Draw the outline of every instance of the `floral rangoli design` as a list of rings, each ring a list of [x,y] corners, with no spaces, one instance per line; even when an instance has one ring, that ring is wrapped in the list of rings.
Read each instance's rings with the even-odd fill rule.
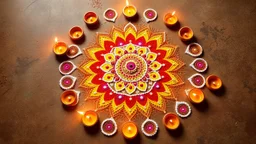
[[[176,96],[172,89],[183,84],[183,82],[179,75],[178,71],[184,64],[177,56],[176,47],[167,43],[165,39],[165,32],[159,32],[155,33],[148,27],[137,29],[133,24],[129,23],[122,29],[113,27],[109,34],[103,33],[98,33],[96,44],[84,50],[84,52],[88,58],[81,64],[79,69],[86,75],[80,85],[82,87],[89,90],[89,99],[97,99],[97,109],[104,109],[109,108],[110,116],[114,116],[120,112],[124,112],[126,116],[130,119],[138,112],[141,112],[144,116],[149,117],[153,108],[161,111],[165,111],[166,101],[168,99],[176,100]]]

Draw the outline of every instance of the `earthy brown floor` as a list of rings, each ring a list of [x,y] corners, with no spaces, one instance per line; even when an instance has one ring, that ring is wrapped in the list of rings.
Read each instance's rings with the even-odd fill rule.
[[[78,144],[82,143],[95,144],[109,143],[114,144],[128,143],[122,136],[120,129],[114,137],[108,138],[102,135],[100,131],[91,132],[84,129],[80,121],[79,115],[74,111],[67,111],[61,105],[59,96],[62,91],[58,86],[58,82],[61,76],[58,71],[60,60],[56,59],[52,51],[55,36],[68,43],[72,43],[67,34],[70,27],[77,25],[84,27],[86,38],[85,42],[79,45],[83,48],[93,41],[96,31],[105,31],[111,28],[114,24],[104,20],[102,16],[103,11],[109,7],[114,8],[120,13],[115,25],[123,25],[127,22],[121,13],[122,9],[125,4],[124,0],[22,0],[0,0],[0,43],[1,47],[0,60],[0,144]],[[170,30],[163,24],[162,19],[164,13],[175,10],[182,26],[187,25],[193,28],[197,40],[204,48],[204,58],[209,62],[209,69],[205,75],[214,74],[218,75],[223,79],[224,87],[220,92],[212,93],[205,87],[204,91],[207,101],[201,106],[192,106],[193,113],[189,118],[181,120],[183,126],[177,131],[171,134],[165,130],[161,122],[163,113],[153,112],[153,118],[159,123],[160,129],[158,136],[152,139],[140,134],[136,142],[147,144],[159,143],[163,144],[176,143],[202,144],[206,143],[219,144],[253,144],[256,140],[256,75],[256,15],[256,4],[254,0],[130,0],[137,7],[140,16],[136,24],[145,24],[142,14],[145,8],[151,7],[157,10],[159,15],[158,21],[148,24],[158,30],[166,32],[169,41],[180,46],[180,55],[187,65],[184,70],[184,80],[188,78],[191,74],[195,73],[188,65],[194,58],[184,54],[186,45],[180,41],[175,30]],[[97,30],[89,30],[85,25],[82,19],[84,13],[89,10],[97,12],[100,17],[101,25]],[[174,102],[168,102],[168,111],[173,111]],[[83,55],[73,61],[78,64],[82,61]],[[77,109],[86,108],[81,101]],[[181,100],[186,100],[184,93],[179,94]],[[82,76],[77,70],[73,75]],[[140,126],[143,117],[136,122]],[[101,118],[106,118],[107,114],[102,113]],[[187,80],[184,88],[190,86]],[[94,3],[98,1],[102,4]],[[119,125],[123,122],[119,121]]]

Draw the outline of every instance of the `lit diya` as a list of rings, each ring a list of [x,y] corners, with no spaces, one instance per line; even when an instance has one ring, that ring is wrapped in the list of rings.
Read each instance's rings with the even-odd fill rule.
[[[111,8],[109,8],[106,10],[105,11],[103,15],[104,18],[108,21],[115,22],[116,19],[118,15],[117,11]]]
[[[196,73],[198,74],[194,74],[190,77],[188,79],[192,86],[194,86],[196,88],[203,88],[205,84],[205,77],[204,79],[203,75]]]
[[[206,79],[206,84],[207,88],[209,88],[211,90],[216,90],[220,89],[222,85],[222,81],[221,80],[218,76],[214,75],[209,75]]]
[[[147,119],[142,123],[141,128],[142,131],[145,135],[151,137],[149,136],[154,136],[157,132],[158,131],[158,127],[157,123],[153,120],[149,119]]]
[[[188,117],[191,113],[191,109],[188,103],[187,103],[183,101],[179,102],[181,101],[176,101],[176,103],[175,110],[178,115],[183,118]]]
[[[84,125],[84,126],[89,127],[91,127],[95,125],[98,121],[98,116],[96,112],[91,110],[84,112],[78,111],[79,114],[82,115],[82,121]]]
[[[84,16],[84,22],[88,25],[96,25],[98,22],[98,15],[97,17],[96,13],[92,12],[87,12]]]
[[[126,5],[123,9],[123,14],[128,18],[134,17],[137,13],[137,10],[135,6],[131,5],[130,5],[128,0],[126,0]]]
[[[78,40],[82,38],[84,34],[83,29],[82,28],[78,26],[75,26],[71,28],[69,32],[69,35],[72,40]]]
[[[71,90],[68,90],[64,91],[61,95],[61,101],[63,105],[68,106],[73,106],[77,105],[79,101],[79,97],[80,93],[79,91]]]
[[[208,66],[207,62],[202,58],[196,58],[190,65],[192,68],[198,72],[205,72],[207,70]]]
[[[168,13],[165,15],[163,21],[164,19],[164,23],[168,26],[172,26],[175,25],[178,21],[178,19],[176,15],[175,14],[176,12],[175,11],[171,13]]]
[[[55,39],[55,44],[53,48],[54,53],[57,55],[62,55],[66,53],[67,49],[67,44],[63,42],[58,41],[57,36]]]
[[[174,130],[178,128],[180,124],[180,123],[179,119],[177,115],[173,113],[168,113],[164,115],[163,119],[163,123],[167,129],[172,130]]]
[[[66,75],[71,74],[77,67],[70,61],[66,61],[62,62],[59,66],[59,70],[61,74]]]
[[[131,121],[124,123],[124,124],[122,128],[122,132],[124,137],[128,139],[132,139],[136,137],[138,133],[138,131],[137,126],[132,122]]]
[[[187,41],[191,39],[192,39],[193,35],[193,33],[192,29],[186,26],[181,28],[180,29],[178,33],[178,34],[182,41]]]
[[[191,55],[189,56],[197,57],[201,55],[203,51],[203,49],[201,45],[197,43],[192,43],[188,45],[186,50],[185,53]]]
[[[201,89],[194,88],[186,91],[186,95],[187,95],[189,100],[194,103],[201,103],[204,99],[204,94]]]
[[[105,119],[102,123],[101,126],[101,130],[103,134],[107,136],[111,136],[115,134],[117,131],[117,125],[113,118],[107,118],[109,119]]]
[[[70,58],[74,58],[82,54],[82,52],[78,46],[77,45],[73,45],[73,43],[71,46],[70,44],[66,53],[66,55]]]
[[[74,87],[76,81],[76,77],[74,77],[70,75],[66,75],[62,77],[59,82],[60,87],[65,90],[70,89]]]
[[[156,20],[157,16],[157,12],[153,9],[151,8],[149,8],[145,10],[143,14],[144,18],[145,18],[146,22],[150,22]]]

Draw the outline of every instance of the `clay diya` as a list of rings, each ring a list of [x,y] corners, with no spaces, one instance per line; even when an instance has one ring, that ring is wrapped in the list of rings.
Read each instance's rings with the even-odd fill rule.
[[[73,106],[77,105],[79,101],[79,97],[80,93],[79,91],[71,90],[68,90],[64,91],[61,95],[61,101],[63,105],[68,106]]]
[[[91,127],[95,125],[98,121],[98,116],[96,112],[91,110],[84,112],[78,111],[79,114],[82,115],[82,121],[84,125],[84,126],[89,127]]]
[[[70,61],[66,61],[62,62],[59,66],[59,72],[64,75],[68,75],[72,73],[77,67]]]
[[[98,15],[97,17],[96,13],[92,12],[87,12],[84,16],[84,22],[89,26],[93,26],[98,24]]]
[[[71,46],[70,44],[66,53],[67,57],[72,58],[74,58],[82,54],[82,52],[78,46],[73,44]]]
[[[124,137],[128,139],[132,139],[136,137],[138,133],[138,131],[137,126],[132,122],[131,121],[124,123],[124,124],[122,128],[122,132]]]
[[[188,117],[191,113],[191,109],[188,103],[187,103],[183,101],[176,101],[176,103],[175,110],[178,115],[183,118]]]
[[[117,125],[113,118],[110,118],[106,119],[102,122],[101,127],[101,131],[104,135],[109,136],[110,136],[114,135],[117,131]]]
[[[149,8],[145,10],[143,14],[144,19],[145,17],[146,22],[150,22],[156,20],[157,16],[157,12],[153,9],[151,8]]]
[[[126,0],[126,5],[123,9],[123,15],[124,13],[125,17],[130,18],[134,17],[137,13],[137,10],[135,6],[131,5],[130,5],[128,0]]]
[[[141,128],[142,131],[145,135],[150,137],[155,135],[156,134],[158,130],[158,126],[156,122],[155,121],[150,119],[147,119],[142,123]]]
[[[164,19],[164,23],[168,26],[172,26],[175,25],[178,21],[178,19],[176,15],[175,14],[176,12],[175,11],[172,13],[168,13],[165,15],[163,21]]]
[[[70,89],[74,87],[76,81],[76,77],[70,75],[66,75],[62,77],[59,82],[60,87],[65,90]]]
[[[186,91],[186,95],[187,95],[189,100],[193,103],[197,103],[196,104],[203,102],[204,98],[204,94],[201,89],[194,88]]]
[[[59,41],[58,40],[56,36],[55,41],[55,43],[53,49],[54,53],[57,55],[62,55],[66,53],[67,49],[67,44],[63,42]]]
[[[192,43],[188,45],[186,50],[185,53],[188,54],[193,57],[197,57],[201,55],[203,51],[203,49],[201,45],[197,43]]]
[[[196,58],[190,65],[192,68],[198,72],[205,72],[207,70],[208,66],[207,62],[202,58]]]
[[[82,38],[84,34],[83,29],[82,28],[78,26],[76,26],[72,27],[69,31],[69,37],[73,40],[78,40]]]
[[[192,29],[186,26],[181,28],[180,29],[178,33],[179,36],[182,41],[186,41],[191,40],[193,36],[193,32]]]
[[[179,119],[177,115],[173,113],[168,113],[164,115],[163,119],[163,123],[167,129],[172,130],[174,130],[178,128],[180,124],[180,123]]]
[[[205,84],[205,79],[203,75],[196,73],[198,74],[194,74],[190,77],[188,79],[192,86],[194,86],[196,88],[203,88]]]
[[[107,8],[109,9],[106,9],[103,15],[104,18],[108,21],[115,22],[116,19],[118,15],[117,11],[111,8]]]
[[[216,90],[220,89],[222,85],[222,81],[221,80],[218,76],[214,75],[209,75],[206,79],[206,84],[207,88],[209,88],[211,90]]]

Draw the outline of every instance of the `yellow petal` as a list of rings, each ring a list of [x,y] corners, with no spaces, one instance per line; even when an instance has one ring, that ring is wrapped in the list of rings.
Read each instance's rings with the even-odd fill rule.
[[[110,73],[105,73],[103,77],[103,81],[108,82],[112,82],[114,79],[114,74]]]
[[[135,46],[133,44],[129,44],[126,46],[126,50],[129,52],[134,52],[135,50]]]
[[[104,55],[104,57],[105,61],[110,62],[111,62],[115,61],[115,57],[113,53],[108,53]]]
[[[151,63],[150,66],[151,69],[156,71],[160,69],[161,68],[161,64],[157,61],[155,61]]]
[[[118,56],[120,56],[124,55],[124,50],[122,48],[116,47],[114,50],[114,54]]]
[[[138,84],[137,89],[139,89],[141,91],[146,91],[147,89],[147,83],[145,82],[139,81]]]
[[[131,83],[129,83],[125,89],[128,94],[132,94],[136,89],[136,87]]]
[[[149,75],[149,79],[152,81],[156,81],[161,79],[161,77],[159,73],[157,72],[150,72]]]
[[[115,89],[116,91],[120,91],[124,89],[125,87],[124,82],[122,81],[118,82],[115,82]]]
[[[138,53],[139,55],[143,55],[147,53],[148,49],[145,47],[141,47],[138,49]]]
[[[100,69],[105,72],[109,72],[113,67],[110,63],[106,62],[100,66]]]
[[[157,58],[157,54],[152,52],[149,52],[147,55],[147,60],[152,61],[153,61]]]

